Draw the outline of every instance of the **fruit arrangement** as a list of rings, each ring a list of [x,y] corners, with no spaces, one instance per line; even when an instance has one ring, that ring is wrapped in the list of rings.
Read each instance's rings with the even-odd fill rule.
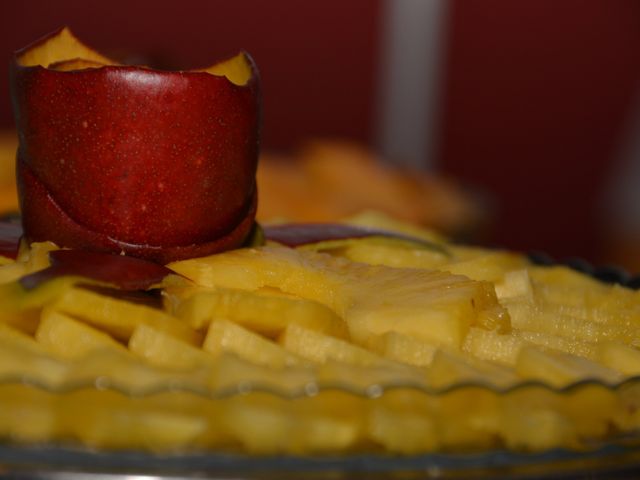
[[[479,451],[490,449],[545,450],[557,447],[584,449],[635,433],[640,423],[639,293],[619,285],[608,285],[564,267],[539,267],[516,253],[455,245],[433,232],[377,214],[360,215],[335,224],[255,225],[254,218],[259,108],[257,78],[249,57],[243,54],[203,71],[167,72],[117,65],[82,44],[65,28],[17,54],[13,75],[14,104],[20,140],[16,164],[23,225],[0,223],[0,440],[17,444],[50,444],[160,452],[235,451],[263,455],[282,454],[307,455],[361,452],[408,454]]]
[[[640,373],[640,353],[637,349],[640,309],[637,292],[621,286],[605,284],[564,267],[541,267],[514,253],[451,245],[432,234],[380,217],[358,218],[350,224],[265,227],[266,244],[170,263],[166,267],[125,256],[57,249],[52,243],[23,244],[14,261],[6,257],[0,271],[3,311],[0,324],[0,435],[14,442],[59,442],[102,448],[135,448],[155,451],[228,450],[262,454],[311,454],[371,451],[409,454],[440,451],[474,451],[496,448],[538,450],[558,447],[583,448],[638,428],[639,384],[629,378]]]

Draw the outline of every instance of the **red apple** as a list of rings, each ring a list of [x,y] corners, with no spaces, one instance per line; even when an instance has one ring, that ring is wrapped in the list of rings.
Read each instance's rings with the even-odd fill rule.
[[[17,172],[19,195],[25,235],[29,241],[50,240],[64,247],[129,254],[163,263],[179,259],[205,255],[240,246],[248,235],[254,223],[257,197],[255,178],[259,144],[259,128],[261,112],[258,74],[250,57],[245,53],[201,71],[163,71],[142,67],[118,65],[82,44],[65,28],[16,53],[11,72],[12,99],[19,137]]]

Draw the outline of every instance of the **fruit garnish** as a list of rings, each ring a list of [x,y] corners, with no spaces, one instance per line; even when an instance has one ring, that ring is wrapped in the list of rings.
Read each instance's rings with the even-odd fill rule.
[[[440,245],[421,238],[396,232],[362,226],[337,223],[295,223],[293,224],[280,224],[263,226],[264,235],[266,239],[292,248],[303,247],[315,250],[323,250],[343,246],[354,239],[373,238],[390,239],[417,248],[424,248],[436,250],[445,254],[446,249]]]
[[[205,255],[241,246],[253,228],[257,195],[255,185],[261,111],[258,73],[251,58],[244,52],[208,68],[188,71],[161,71],[146,67],[119,65],[83,44],[66,27],[16,53],[11,72],[12,99],[19,138],[17,173],[20,204],[25,235],[29,242],[49,240],[62,247],[127,254],[163,263],[178,259]]]
[[[65,276],[81,277],[116,286],[123,290],[145,290],[161,282],[164,277],[173,272],[165,267],[146,260],[122,255],[76,250],[56,250],[49,252],[51,266],[21,278],[20,282],[25,289],[32,289],[54,278]]]

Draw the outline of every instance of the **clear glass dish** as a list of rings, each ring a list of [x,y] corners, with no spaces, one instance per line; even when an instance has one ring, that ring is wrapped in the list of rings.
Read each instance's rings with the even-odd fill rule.
[[[557,389],[534,381],[502,386],[462,383],[434,389],[419,377],[400,376],[396,370],[329,366],[319,369],[290,369],[280,372],[251,365],[231,356],[222,358],[215,367],[185,372],[160,371],[139,361],[132,366],[130,357],[98,354],[52,381],[55,364],[37,363],[36,357],[13,368],[15,374],[0,376],[0,466],[10,471],[55,473],[67,470],[91,474],[132,472],[158,476],[239,475],[243,478],[271,478],[259,475],[306,472],[317,476],[354,475],[359,471],[389,477],[397,474],[480,475],[541,475],[582,470],[626,473],[640,465],[640,376],[612,385],[589,379]],[[46,381],[34,374],[34,368],[48,372]]]

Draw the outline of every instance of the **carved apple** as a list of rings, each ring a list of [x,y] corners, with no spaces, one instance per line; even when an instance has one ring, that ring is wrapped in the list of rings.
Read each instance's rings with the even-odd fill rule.
[[[17,158],[17,177],[24,232],[29,241],[50,240],[64,247],[129,254],[163,263],[183,258],[205,255],[240,246],[253,228],[257,197],[255,178],[259,145],[259,132],[261,111],[258,73],[251,58],[245,52],[207,69],[186,71],[162,71],[143,67],[118,65],[82,44],[65,27],[16,53],[11,70],[12,99],[19,139]]]

